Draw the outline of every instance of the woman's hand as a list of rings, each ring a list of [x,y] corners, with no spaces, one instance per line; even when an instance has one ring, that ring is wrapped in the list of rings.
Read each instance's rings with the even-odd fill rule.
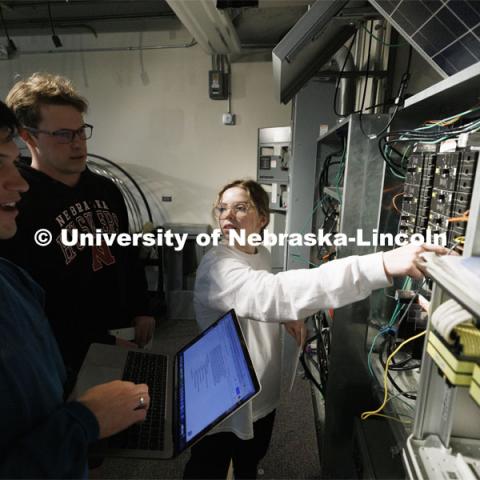
[[[302,320],[297,321],[293,321],[285,322],[283,324],[286,330],[296,341],[298,346],[304,347],[303,346],[306,339],[307,332],[307,328],[305,324]]]
[[[422,254],[426,252],[434,252],[441,255],[445,255],[450,251],[446,248],[438,245],[424,244],[418,245],[411,244],[389,251],[383,253],[383,260],[385,272],[389,278],[400,276],[409,276],[415,279],[422,279],[424,274],[424,266],[425,262],[422,258]]]

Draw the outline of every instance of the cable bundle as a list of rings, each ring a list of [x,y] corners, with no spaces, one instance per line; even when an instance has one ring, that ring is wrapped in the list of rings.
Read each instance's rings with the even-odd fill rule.
[[[471,114],[479,111],[480,107],[476,107],[468,110],[440,120],[427,121],[425,125],[412,130],[402,130],[385,133],[379,137],[378,144],[380,152],[391,171],[397,176],[404,177],[405,169],[405,161],[408,157],[409,151],[414,151],[416,144],[431,145],[435,145],[443,141],[454,138],[455,139],[464,134],[474,133],[480,130],[480,117],[465,119]],[[404,148],[403,152],[398,150],[398,146],[406,143],[409,144]],[[458,126],[458,122],[463,122],[459,125]]]

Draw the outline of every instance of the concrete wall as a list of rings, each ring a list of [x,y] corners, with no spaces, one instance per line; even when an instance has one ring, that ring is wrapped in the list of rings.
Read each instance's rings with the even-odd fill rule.
[[[211,67],[211,58],[197,46],[187,48],[71,53],[22,54],[18,58],[0,62],[0,95],[4,97],[16,78],[25,77],[36,71],[47,71],[68,76],[75,84],[80,93],[88,98],[91,106],[86,120],[94,125],[94,136],[89,142],[89,151],[120,163],[130,171],[149,195],[157,221],[200,223],[209,222],[211,205],[217,189],[227,181],[239,177],[256,177],[257,129],[261,127],[290,125],[290,106],[281,105],[274,99],[271,64],[267,62],[236,63],[232,65],[232,110],[236,115],[237,125],[224,127],[221,114],[228,110],[228,101],[213,101],[208,98],[208,71]],[[61,35],[65,49],[81,49],[163,45],[180,45],[191,42],[191,38],[185,30],[181,29],[167,32],[104,34],[95,39],[92,35]],[[15,38],[20,49],[33,51],[53,49],[50,37]],[[162,195],[173,196],[172,203],[161,202]]]

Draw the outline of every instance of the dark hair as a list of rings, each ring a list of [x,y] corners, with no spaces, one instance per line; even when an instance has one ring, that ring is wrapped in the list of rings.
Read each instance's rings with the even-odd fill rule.
[[[18,127],[18,122],[13,112],[4,102],[0,101],[0,129],[10,129],[13,135]]]
[[[237,187],[242,189],[247,192],[251,202],[259,214],[265,216],[266,222],[261,231],[263,231],[269,223],[270,218],[269,214],[270,212],[269,205],[270,203],[268,194],[258,182],[248,179],[240,179],[229,183],[222,188],[218,193],[215,205],[218,205],[224,192],[231,188]]]

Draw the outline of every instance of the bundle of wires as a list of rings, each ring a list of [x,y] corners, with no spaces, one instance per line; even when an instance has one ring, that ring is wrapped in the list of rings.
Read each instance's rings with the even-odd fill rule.
[[[336,209],[336,203],[333,198],[324,192],[325,187],[334,185],[340,198],[340,187],[344,173],[344,167],[346,144],[346,139],[342,138],[343,145],[340,150],[333,152],[326,156],[317,182],[317,186],[320,205],[325,216],[328,217],[332,211]],[[333,183],[330,180],[330,168],[334,165],[339,165]]]
[[[379,137],[378,144],[380,152],[382,156],[392,172],[400,176],[404,176],[405,170],[405,166],[404,161],[407,155],[408,151],[414,150],[417,144],[437,144],[441,142],[452,138],[456,139],[459,135],[473,133],[480,131],[480,117],[479,113],[480,107],[476,107],[443,119],[439,120],[428,121],[422,126],[412,130],[403,130],[386,132]],[[398,150],[403,147],[403,152]],[[396,156],[395,160],[392,155]]]
[[[305,371],[305,375],[320,392],[325,397],[328,376],[328,372],[330,348],[330,328],[324,312],[319,312],[310,318],[314,323],[315,334],[306,340],[303,351],[300,357],[300,361]],[[311,370],[310,365],[314,366],[318,373],[318,380]],[[312,346],[313,342],[316,342],[316,347]]]
[[[416,399],[416,395],[404,391],[396,382],[391,373],[393,371],[405,371],[417,369],[421,365],[417,362],[411,363],[412,359],[411,355],[406,354],[403,359],[399,361],[395,361],[395,357],[397,350],[397,336],[400,326],[407,316],[410,309],[417,297],[417,293],[423,285],[423,283],[414,293],[408,304],[402,304],[398,300],[389,322],[381,328],[373,340],[368,355],[367,360],[369,371],[372,377],[374,376],[371,359],[376,342],[379,337],[383,335],[384,339],[380,348],[379,359],[384,371],[386,377],[397,391],[399,395],[409,399]],[[411,279],[407,278],[402,285],[402,290],[411,289]],[[388,358],[391,361],[387,362]]]
[[[341,205],[342,197],[340,189],[343,181],[345,167],[346,145],[346,139],[342,138],[343,145],[341,150],[333,152],[326,156],[317,182],[318,198],[318,204],[321,206],[324,218],[321,228],[325,233],[334,233],[337,224],[339,205]],[[332,259],[335,254],[335,249],[327,246],[319,246],[317,256],[324,261]],[[334,187],[337,193],[338,202],[329,195],[323,190],[328,186]],[[330,181],[330,170],[333,165],[338,165],[334,179]]]

